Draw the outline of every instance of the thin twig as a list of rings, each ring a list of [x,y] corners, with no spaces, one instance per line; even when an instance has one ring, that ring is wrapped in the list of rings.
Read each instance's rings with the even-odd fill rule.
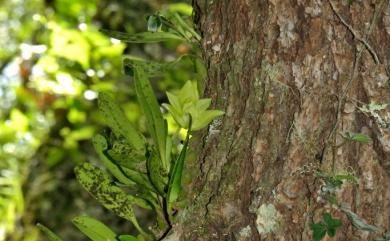
[[[361,42],[367,49],[370,52],[374,59],[376,63],[376,64],[380,64],[380,60],[379,60],[378,56],[375,51],[370,44],[369,44],[367,39],[366,36],[371,34],[373,25],[372,23],[376,22],[376,19],[378,14],[375,13],[371,23],[369,31],[365,34],[367,35],[363,37],[362,38],[359,32],[354,29],[351,25],[347,23],[343,17],[338,13],[334,5],[331,0],[329,0],[330,5],[332,10],[342,23],[346,26],[349,31],[353,34],[354,38]],[[382,5],[384,1],[382,1],[380,5]],[[381,9],[381,6],[378,8]]]

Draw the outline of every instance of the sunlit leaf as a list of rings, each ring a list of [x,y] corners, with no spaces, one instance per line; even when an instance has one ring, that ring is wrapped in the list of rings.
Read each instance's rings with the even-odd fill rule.
[[[94,137],[92,141],[96,151],[99,155],[100,159],[105,166],[115,178],[117,178],[120,182],[129,186],[135,185],[134,184],[134,182],[124,174],[120,167],[110,160],[105,153],[108,147],[108,145],[106,139],[101,135],[99,134]]]
[[[201,36],[194,30],[194,28],[189,26],[186,22],[178,13],[174,13],[173,15],[179,27],[183,29],[183,33],[186,37],[188,32],[189,33],[190,33],[192,37],[194,37],[197,41],[201,40]]]
[[[178,93],[177,96],[167,91],[167,96],[170,104],[162,104],[169,112],[178,124],[183,128],[187,128],[189,120],[189,116],[193,117],[192,118],[192,130],[194,131],[199,130],[207,126],[211,121],[220,116],[224,114],[224,112],[219,110],[207,110],[211,103],[211,99],[199,99],[199,96],[196,84],[192,83],[191,81],[187,81],[187,82]]]
[[[162,166],[165,170],[169,170],[170,160],[166,160],[167,157],[166,152],[167,124],[163,117],[158,103],[156,97],[146,74],[142,68],[137,67],[135,70],[134,81],[137,98],[144,113],[147,121],[146,124],[160,155],[160,159],[162,162]]]
[[[118,240],[121,241],[141,241],[135,237],[131,235],[120,235],[119,237],[118,235]]]
[[[224,115],[224,112],[219,110],[210,110],[202,112],[202,115],[197,118],[198,121],[194,123],[193,128],[194,132],[196,130],[199,130],[207,126],[211,121],[220,116]]]
[[[143,230],[138,223],[132,205],[134,204],[134,200],[128,195],[119,187],[113,184],[108,175],[98,168],[86,162],[77,166],[75,169],[76,176],[80,184],[96,199],[106,208],[110,210],[117,215],[127,220],[132,222],[136,229],[143,235],[147,237],[151,236]]]
[[[144,150],[145,140],[143,136],[139,134],[128,120],[119,106],[119,104],[115,102],[113,98],[107,94],[103,93],[99,93],[98,101],[99,109],[103,115],[107,123],[115,132],[124,136],[129,144],[133,145],[137,150]]]
[[[175,67],[175,65],[179,63],[182,59],[184,57],[183,55],[173,61],[167,62],[159,62],[148,60],[143,59],[138,57],[128,55],[123,58],[123,65],[125,74],[132,76],[134,75],[135,68],[142,68],[145,73],[150,77],[159,76],[163,75],[166,71],[170,70]]]
[[[168,5],[168,10],[172,12],[178,12],[184,14],[188,16],[191,16],[193,10],[191,5],[186,3],[172,3]]]
[[[185,159],[189,141],[191,128],[191,124],[192,122],[190,117],[187,135],[185,140],[184,145],[179,155],[175,161],[174,165],[171,172],[169,176],[169,181],[167,197],[168,205],[170,205],[174,202],[176,201],[179,196],[181,189],[182,171],[183,173],[184,163]]]
[[[86,216],[78,216],[72,220],[73,224],[82,232],[93,241],[116,241],[116,234],[109,228],[106,225],[99,221],[93,218]]]
[[[108,30],[100,30],[105,34],[106,34],[111,37],[125,42],[132,43],[152,43],[166,41],[171,40],[175,40],[184,41],[185,39],[176,34],[168,32],[145,32],[133,34],[131,34],[120,32]]]

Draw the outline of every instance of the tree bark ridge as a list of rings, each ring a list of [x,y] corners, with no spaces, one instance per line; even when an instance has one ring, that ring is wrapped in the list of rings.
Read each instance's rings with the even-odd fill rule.
[[[204,57],[209,73],[204,94],[213,99],[216,108],[224,110],[226,116],[213,122],[198,140],[196,151],[198,158],[187,164],[187,171],[192,177],[192,184],[188,187],[187,194],[192,203],[182,212],[175,230],[180,230],[180,240],[312,240],[310,224],[319,221],[323,212],[331,212],[333,216],[341,219],[343,224],[336,234],[335,240],[371,240],[380,237],[381,233],[369,233],[355,228],[345,214],[325,201],[320,194],[324,183],[318,172],[331,176],[348,173],[358,176],[358,184],[344,183],[336,193],[337,199],[370,224],[380,227],[382,231],[389,228],[390,194],[386,184],[390,183],[390,129],[376,117],[358,110],[363,104],[376,103],[388,103],[390,99],[389,67],[390,49],[383,46],[390,43],[390,1],[359,1],[348,2],[336,1],[298,0],[294,1],[276,0],[263,1],[253,0],[199,0],[194,2],[199,29],[203,36]],[[368,144],[346,141],[339,134],[347,132],[367,133],[373,141]],[[367,33],[372,26],[372,33],[365,35],[359,40],[339,18],[340,15],[358,33]],[[354,75],[354,63],[361,48],[361,56]],[[376,10],[379,14],[374,24],[370,25]],[[349,89],[340,106],[346,85]],[[385,121],[386,110],[379,115]],[[372,50],[381,62],[373,57]]]

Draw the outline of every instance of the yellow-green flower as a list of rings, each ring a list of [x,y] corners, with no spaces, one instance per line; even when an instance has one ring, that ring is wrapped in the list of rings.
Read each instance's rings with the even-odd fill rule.
[[[191,129],[195,131],[201,129],[205,127],[214,119],[224,114],[224,112],[219,110],[207,110],[211,103],[211,99],[207,98],[203,99],[199,99],[199,96],[196,84],[192,83],[191,81],[187,81],[187,82],[178,93],[177,96],[167,91],[167,96],[170,104],[162,104],[170,113],[178,124],[183,128],[188,128],[189,122],[189,115],[191,115],[192,120],[192,124]]]

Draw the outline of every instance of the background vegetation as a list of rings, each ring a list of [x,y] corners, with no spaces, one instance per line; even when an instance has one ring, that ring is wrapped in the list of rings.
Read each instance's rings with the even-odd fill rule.
[[[184,1],[138,0],[0,0],[0,241],[5,240],[45,240],[36,227],[37,222],[45,223],[66,240],[87,240],[80,233],[76,232],[70,221],[76,215],[87,214],[95,217],[109,225],[117,232],[130,232],[130,225],[106,211],[87,194],[75,180],[73,170],[75,165],[86,160],[95,162],[98,158],[89,139],[105,126],[96,106],[97,93],[101,91],[114,93],[130,121],[142,130],[146,130],[144,118],[140,118],[140,108],[135,99],[135,93],[131,87],[131,80],[122,73],[122,54],[140,57],[150,60],[171,61],[182,55],[195,51],[185,43],[170,41],[159,44],[126,44],[103,34],[98,29],[108,29],[131,33],[147,31],[146,17],[158,11],[167,14],[178,11],[185,16],[190,16],[192,11],[190,5]],[[169,89],[178,89],[189,79],[194,79],[193,64],[191,58],[184,57],[180,64],[164,72],[163,76],[152,80],[159,102],[166,102],[164,92]],[[145,216],[141,223],[147,225],[149,217]],[[170,120],[169,125],[174,126],[174,121]]]

